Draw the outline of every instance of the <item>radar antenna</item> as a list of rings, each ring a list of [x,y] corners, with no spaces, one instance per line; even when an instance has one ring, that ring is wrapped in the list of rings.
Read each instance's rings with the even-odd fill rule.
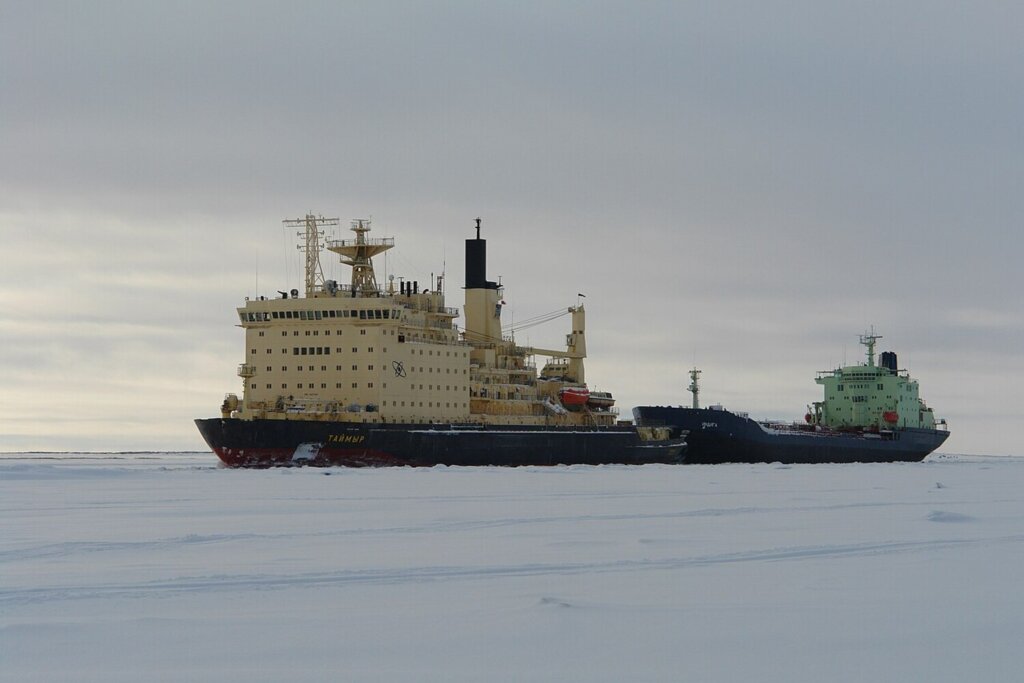
[[[304,230],[296,233],[298,237],[304,237],[304,244],[297,245],[297,249],[305,252],[305,297],[312,297],[318,288],[322,290],[325,284],[323,272],[320,262],[320,252],[323,247],[321,239],[324,235],[323,226],[338,225],[339,219],[307,214],[304,218],[283,220],[285,226],[304,228]]]
[[[352,267],[351,284],[352,296],[379,296],[380,292],[376,279],[371,258],[395,246],[393,238],[370,239],[365,236],[371,229],[370,225],[371,221],[366,219],[351,220],[351,229],[356,235],[355,240],[331,240],[327,246],[330,251],[337,253],[342,257],[341,262]]]
[[[867,356],[868,360],[867,367],[875,367],[875,344],[877,340],[883,338],[881,335],[875,335],[872,327],[871,332],[868,334],[860,335],[860,343],[867,347]]]

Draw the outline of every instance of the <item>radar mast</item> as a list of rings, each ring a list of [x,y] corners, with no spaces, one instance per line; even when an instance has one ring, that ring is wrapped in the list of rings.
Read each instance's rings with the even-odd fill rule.
[[[875,344],[877,340],[882,338],[882,335],[874,335],[873,326],[870,334],[860,335],[860,343],[867,347],[867,356],[868,360],[867,367],[875,367]]]
[[[689,372],[691,382],[687,390],[693,394],[692,402],[692,409],[699,409],[699,390],[698,379],[701,371],[695,367]]]
[[[333,240],[328,242],[328,249],[342,256],[341,262],[352,267],[351,286],[352,296],[379,296],[379,291],[371,258],[395,246],[393,238],[368,239],[365,234],[371,230],[369,219],[358,219],[351,222],[351,230],[356,233],[356,240]]]

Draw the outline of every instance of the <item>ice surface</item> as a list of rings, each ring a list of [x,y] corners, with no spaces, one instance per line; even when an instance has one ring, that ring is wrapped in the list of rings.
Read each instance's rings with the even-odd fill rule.
[[[761,465],[530,468],[334,469],[226,470],[207,454],[103,455],[0,457],[0,675],[2,681],[317,681],[332,680],[501,681],[1019,681],[1024,667],[1024,593],[1019,586],[1024,557],[1024,458],[941,457],[920,464],[787,466]]]

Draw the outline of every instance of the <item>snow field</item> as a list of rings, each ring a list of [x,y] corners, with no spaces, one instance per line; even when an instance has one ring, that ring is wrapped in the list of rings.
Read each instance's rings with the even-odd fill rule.
[[[775,465],[530,468],[328,469],[225,470],[206,454],[129,454],[118,456],[3,456],[0,475],[0,681],[320,681],[324,680],[551,681],[1018,681],[1024,671],[1024,600],[1017,581],[1024,562],[1024,459],[943,457],[920,464],[787,466]]]

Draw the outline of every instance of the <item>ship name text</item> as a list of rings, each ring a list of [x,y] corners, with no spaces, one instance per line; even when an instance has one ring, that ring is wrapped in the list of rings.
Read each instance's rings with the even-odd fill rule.
[[[365,440],[366,436],[357,434],[333,434],[328,437],[328,443],[339,443],[356,444],[361,443]]]

